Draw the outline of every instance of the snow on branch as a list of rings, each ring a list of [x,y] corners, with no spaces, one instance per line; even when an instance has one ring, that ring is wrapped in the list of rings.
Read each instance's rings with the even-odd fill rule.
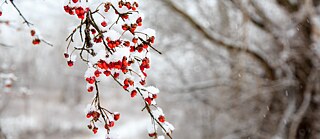
[[[95,93],[93,100],[87,109],[87,117],[90,121],[88,127],[95,135],[98,131],[99,127],[97,123],[104,122],[104,127],[107,131],[107,137],[109,138],[110,130],[115,126],[115,122],[120,119],[120,113],[112,111],[101,105],[101,91],[99,87],[103,78],[111,78],[133,98],[139,94],[144,105],[143,111],[147,112],[151,119],[149,124],[151,128],[148,129],[149,136],[155,139],[159,138],[163,138],[157,130],[158,126],[163,132],[163,134],[172,139],[172,132],[174,128],[166,119],[161,108],[157,105],[156,100],[158,97],[159,89],[152,86],[147,86],[147,70],[151,67],[150,48],[160,54],[162,53],[153,46],[155,40],[156,34],[153,29],[143,27],[143,18],[142,13],[138,10],[139,6],[138,2],[132,1],[114,0],[110,0],[96,4],[87,1],[71,0],[63,7],[66,13],[77,18],[80,22],[73,30],[66,39],[68,43],[64,56],[67,60],[68,66],[73,67],[78,55],[82,62],[86,63],[88,67],[83,78],[88,82],[86,86],[89,93]],[[81,41],[83,45],[79,46],[73,44],[77,40]],[[76,38],[75,36],[78,32],[80,37]]]

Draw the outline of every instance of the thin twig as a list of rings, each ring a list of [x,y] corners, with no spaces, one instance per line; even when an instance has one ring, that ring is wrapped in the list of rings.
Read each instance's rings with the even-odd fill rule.
[[[19,14],[20,16],[24,21],[24,23],[26,23],[29,28],[31,25],[34,25],[28,21],[24,16],[19,9],[15,4],[13,1],[14,0],[10,0],[10,2],[14,7]]]

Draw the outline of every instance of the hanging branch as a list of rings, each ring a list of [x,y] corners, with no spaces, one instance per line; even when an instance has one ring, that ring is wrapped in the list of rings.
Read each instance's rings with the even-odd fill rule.
[[[155,38],[153,31],[148,30],[137,32],[136,29],[142,26],[142,18],[137,10],[138,3],[132,3],[121,0],[116,4],[109,2],[105,2],[101,3],[93,10],[87,7],[78,6],[74,6],[73,3],[78,3],[78,0],[74,0],[64,7],[65,12],[71,15],[77,16],[81,22],[70,34],[66,39],[68,43],[65,55],[68,66],[73,67],[75,60],[75,52],[79,52],[80,59],[89,66],[85,74],[85,79],[87,83],[87,91],[91,93],[95,91],[95,96],[91,104],[86,117],[91,119],[88,127],[95,134],[100,129],[96,126],[96,122],[103,122],[108,134],[121,115],[117,112],[113,112],[101,106],[101,93],[99,89],[100,78],[103,74],[107,77],[111,78],[133,98],[139,93],[145,106],[144,108],[152,120],[150,123],[153,127],[148,130],[150,137],[157,139],[159,134],[156,129],[159,126],[167,137],[172,138],[171,134],[174,127],[166,121],[163,113],[160,107],[156,103],[158,90],[153,87],[145,87],[147,74],[145,70],[150,68],[150,60],[148,55],[149,47],[160,54],[162,53],[153,46]],[[104,20],[107,16],[103,14],[110,12],[117,15],[116,20],[108,23]],[[76,32],[79,32],[79,39],[82,44],[81,48],[73,46]],[[120,26],[123,32],[113,30],[114,28]],[[96,16],[103,17],[103,20],[96,18]],[[124,34],[131,36],[125,39]],[[138,80],[134,81],[133,78],[139,79]],[[134,18],[135,13],[138,17]],[[129,19],[129,17],[134,19]]]

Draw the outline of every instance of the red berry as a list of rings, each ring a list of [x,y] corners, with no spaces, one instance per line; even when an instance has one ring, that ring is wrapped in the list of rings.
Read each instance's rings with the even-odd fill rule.
[[[92,92],[94,88],[95,87],[91,86],[87,89],[88,92]]]
[[[136,96],[137,95],[137,91],[135,90],[134,89],[131,93],[131,96],[132,98]]]
[[[141,80],[140,83],[141,85],[145,85],[146,84],[145,80]]]
[[[40,44],[41,40],[40,42],[40,39],[37,38],[32,41],[33,45],[37,45]]]
[[[79,1],[77,0],[71,0],[74,2],[72,3],[77,3]]]
[[[139,25],[137,26],[142,26],[142,18],[140,16],[136,21],[136,23]]]
[[[139,46],[136,48],[139,53],[141,53],[143,51],[143,47],[141,46]]]
[[[75,9],[76,15],[77,13],[78,18],[83,19],[84,19],[85,11],[82,7],[79,7]]]
[[[95,81],[95,77],[89,77],[91,78],[87,77],[86,80],[89,84],[93,84]]]
[[[73,66],[74,62],[70,60],[68,61],[67,62],[68,66],[71,67]]]
[[[151,105],[152,99],[148,97],[149,98],[145,98],[145,101],[150,105]]]
[[[108,26],[107,25],[107,22],[105,21],[104,21],[100,24],[104,27]]]
[[[92,112],[88,112],[90,113],[87,113],[86,118],[90,118],[92,116]]]
[[[153,94],[152,96],[154,100],[155,99],[157,98],[157,94]]]
[[[114,120],[116,121],[120,119],[120,113],[115,113],[114,116]]]
[[[136,7],[140,7],[139,6],[137,2],[135,2],[132,4]]]
[[[154,43],[155,37],[153,36],[150,37],[150,42],[153,43]]]
[[[69,58],[69,54],[68,53],[64,53],[64,57],[67,58]]]
[[[114,73],[114,78],[118,78],[120,74],[118,73]]]
[[[158,133],[149,133],[149,137],[155,137],[157,134]]]
[[[123,24],[125,25],[122,25],[122,29],[125,31],[129,29],[129,26],[127,24]]]
[[[165,121],[165,117],[162,115],[158,117],[158,120],[162,123],[166,122]]]
[[[142,47],[145,49],[149,48],[148,47],[148,44],[144,43],[143,43]]]
[[[108,12],[110,8],[110,5],[112,4],[108,3],[104,5],[105,10],[103,11]]]
[[[125,5],[130,11],[131,8],[131,3],[130,2],[126,2]]]
[[[129,41],[125,41],[123,45],[129,47],[130,46],[130,42]]]
[[[108,43],[111,41],[110,37],[107,37],[106,40]]]
[[[142,71],[143,75],[146,77],[147,77],[147,73],[146,73]]]
[[[133,80],[129,80],[129,85],[132,86],[134,85],[134,81]]]
[[[113,127],[114,126],[114,122],[112,121],[110,121],[108,125],[108,127]]]
[[[12,84],[6,84],[5,87],[7,88],[11,88],[12,86]]]
[[[96,70],[94,73],[96,77],[99,77],[101,73],[99,70]]]
[[[30,34],[31,32],[31,36],[35,36],[36,33],[35,30],[31,30]]]
[[[124,81],[124,85],[128,85],[129,83],[129,79],[127,77]]]
[[[126,90],[129,86],[130,85],[124,85],[123,88],[124,89]]]
[[[98,119],[100,117],[100,113],[96,112],[98,111],[93,111],[92,114],[93,118]]]
[[[0,16],[2,16],[2,11],[0,11]]]
[[[91,29],[91,33],[94,34],[96,33],[96,30],[95,29]]]
[[[130,32],[133,33],[134,33],[134,32],[136,29],[138,25],[136,24],[131,24]]]
[[[105,72],[104,70],[104,74],[107,76],[111,75],[111,72],[106,70]]]
[[[130,46],[130,52],[134,52],[135,51],[135,47],[134,46]]]
[[[124,74],[126,74],[128,71],[129,70],[125,68],[127,67],[122,67],[121,69]]]
[[[136,44],[138,40],[138,38],[134,38],[133,37],[132,42]]]
[[[97,126],[96,128],[95,126],[92,131],[93,131],[94,134],[96,134],[98,130]]]
[[[95,43],[101,43],[103,38],[101,37],[95,37],[94,40]]]
[[[125,14],[121,15],[121,18],[126,19],[130,18],[129,17],[129,15],[128,14]]]
[[[121,1],[118,2],[119,8],[122,8],[123,4],[123,2]]]

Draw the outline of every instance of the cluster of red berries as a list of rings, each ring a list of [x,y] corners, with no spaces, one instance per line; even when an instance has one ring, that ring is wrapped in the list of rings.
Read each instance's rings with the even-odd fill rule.
[[[64,8],[65,12],[71,15],[72,15],[76,14],[79,19],[84,19],[85,15],[85,12],[86,14],[89,10],[89,8],[84,9],[84,8],[80,6],[76,7],[72,7],[68,5],[64,6]],[[72,3],[76,3],[79,1],[77,0],[71,0],[74,2]]]
[[[123,60],[119,60],[116,62],[111,62],[107,63],[107,62],[103,60],[99,60],[97,64],[97,65],[99,68],[104,70],[108,72],[105,73],[109,73],[112,70],[121,70],[124,74],[128,72],[128,66],[132,66],[130,65],[135,61],[131,60],[129,62],[125,55],[122,59]],[[109,76],[109,74],[106,74],[106,76]]]
[[[33,42],[32,40],[33,45],[37,45],[40,44],[41,41],[36,34],[36,31],[32,29],[30,32],[31,36],[34,37]]]
[[[157,98],[157,94],[152,94],[146,98],[145,97],[145,101],[146,101],[148,105],[151,105],[153,100]],[[150,94],[150,93],[149,92],[149,94]]]
[[[149,46],[150,45],[154,43],[155,36],[154,38],[154,36],[151,36],[151,37],[146,40],[148,41],[143,41],[143,42],[137,45],[137,47],[131,46],[130,48],[131,52],[138,51],[140,53],[144,50],[146,50]]]
[[[96,134],[98,130],[98,127],[95,126],[94,122],[97,122],[99,120],[100,114],[99,112],[95,111],[89,111],[91,112],[87,113],[86,117],[88,118],[92,118],[92,119],[90,123],[87,127],[91,130],[92,130],[93,133]]]
[[[71,67],[74,65],[74,61],[72,60],[71,59],[70,55],[68,53],[64,53],[64,58],[69,59],[67,60],[67,64],[70,68]]]
[[[137,22],[130,25],[126,24],[124,24],[122,25],[122,29],[125,31],[129,31],[133,34],[134,34],[136,29],[137,29],[138,26],[142,26],[142,18],[140,17],[135,21]],[[123,14],[122,17],[122,18],[127,19],[128,19],[128,15],[126,13],[125,17]]]
[[[126,78],[124,81],[123,89],[124,87],[125,91],[129,86],[133,86],[134,85],[134,81],[129,78]]]
[[[87,83],[87,92],[93,92],[96,87],[96,96],[92,104],[97,110],[95,111],[91,111],[87,114],[87,118],[92,118],[89,127],[96,134],[98,130],[94,123],[103,119],[105,123],[105,128],[108,132],[114,125],[114,121],[118,121],[120,114],[116,113],[112,113],[100,106],[99,92],[98,85],[102,73],[107,77],[113,78],[125,91],[129,92],[131,97],[135,97],[138,93],[142,96],[151,117],[160,124],[166,124],[164,115],[152,115],[150,105],[154,106],[154,108],[159,108],[155,104],[155,99],[157,99],[157,93],[152,93],[145,89],[147,73],[146,74],[146,69],[150,69],[150,60],[148,56],[149,48],[156,49],[151,46],[154,44],[155,38],[154,33],[146,30],[146,31],[136,32],[137,28],[143,25],[143,19],[139,16],[130,16],[134,14],[140,14],[136,11],[139,6],[137,2],[130,2],[119,0],[117,7],[110,2],[102,3],[99,5],[103,6],[103,11],[106,12],[113,10],[118,17],[114,23],[110,23],[110,27],[106,28],[109,24],[105,19],[102,20],[94,20],[92,15],[98,13],[104,18],[104,14],[99,12],[99,7],[93,12],[88,8],[70,6],[71,4],[64,6],[64,11],[71,15],[75,14],[83,21],[80,26],[85,26],[84,30],[77,28],[75,30],[79,29],[80,33],[85,41],[82,49],[75,48],[73,52],[79,49],[82,60],[88,63],[88,69],[85,76],[85,79]],[[68,59],[68,65],[73,67],[73,62],[66,52],[64,57]],[[119,32],[112,30],[114,25],[122,28],[122,32]],[[90,55],[86,59],[83,59],[82,52],[86,52]],[[157,137],[157,132],[149,133],[149,137]],[[121,38],[125,35],[132,35],[132,39]],[[104,46],[103,51],[99,48],[102,44]],[[72,0],[73,3],[77,3],[79,0]],[[135,75],[139,77],[137,81],[135,77]],[[161,126],[165,132],[169,132]],[[118,24],[119,19],[123,21]],[[127,9],[121,9],[125,7]]]
[[[132,4],[129,2],[125,2],[121,0],[121,1],[118,2],[118,6],[119,8],[123,8],[123,6],[127,7],[128,10],[133,9],[131,10],[136,11],[137,7],[139,7],[138,3],[137,2],[133,2]]]
[[[110,37],[107,37],[106,39],[108,47],[111,49],[113,49],[119,46],[120,46],[121,42],[122,43],[120,39],[116,40],[111,40]]]
[[[101,116],[101,114],[99,112],[95,111],[91,111],[87,113],[86,117],[89,119],[91,118],[91,122],[90,123],[87,127],[91,130],[92,130],[93,133],[96,134],[98,130],[98,128],[95,124],[99,119]],[[106,121],[104,128],[108,130],[113,127],[114,127],[115,123],[116,120],[117,122],[120,118],[120,113],[114,112],[116,113],[110,113],[108,114],[113,115],[113,120],[112,120],[108,118],[108,121]],[[103,112],[107,112],[109,111],[105,111]]]

